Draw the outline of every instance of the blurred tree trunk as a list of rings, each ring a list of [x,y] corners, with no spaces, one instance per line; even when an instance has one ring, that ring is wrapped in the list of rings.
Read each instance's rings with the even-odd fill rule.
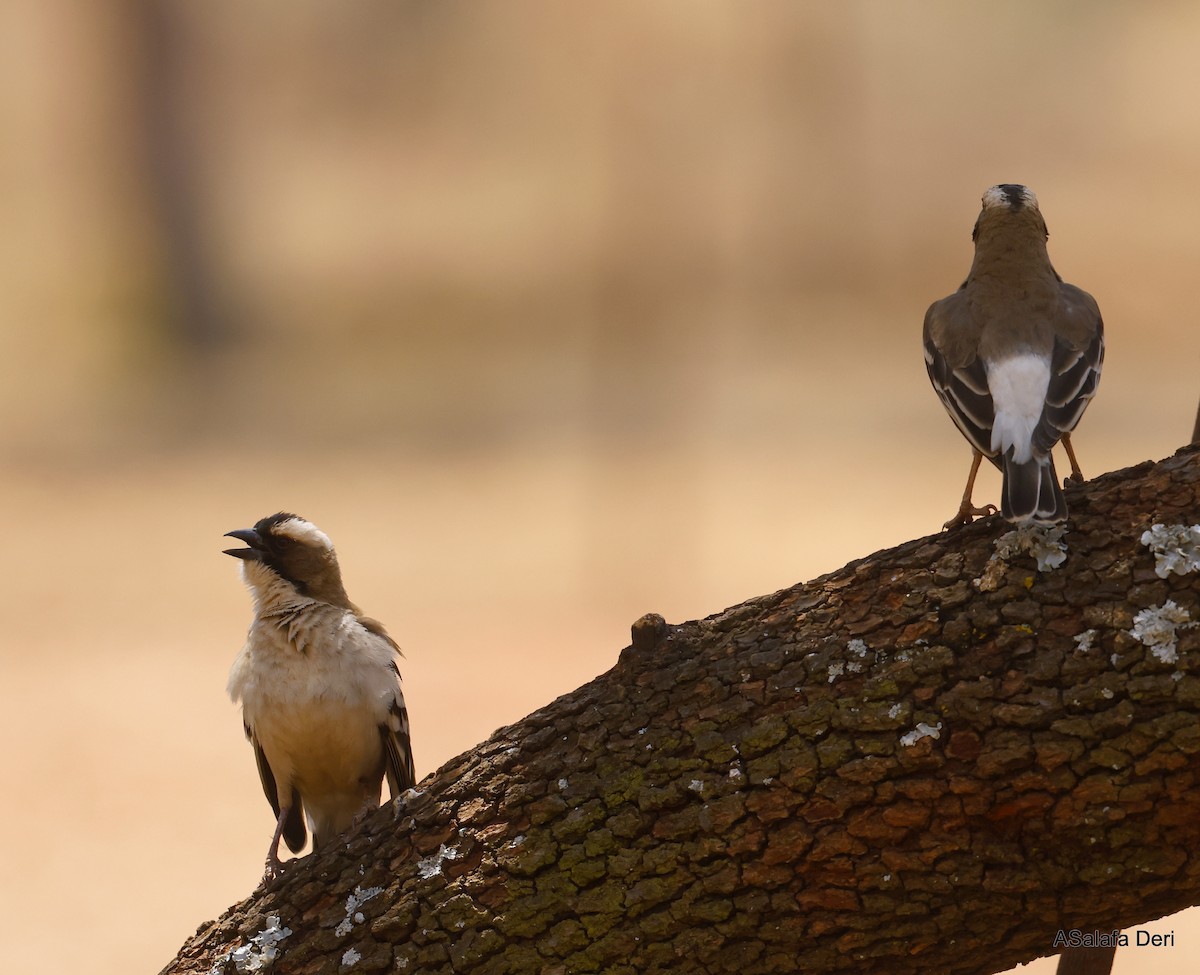
[[[275,973],[402,971],[428,973],[779,973],[786,972],[991,973],[1052,953],[1060,930],[1112,931],[1200,902],[1200,633],[1182,624],[1150,647],[1134,636],[1136,614],[1168,602],[1200,620],[1200,573],[1160,577],[1140,534],[1156,522],[1193,524],[1200,509],[1200,448],[1189,447],[1167,460],[1107,475],[1068,492],[1072,513],[1065,563],[1040,570],[1031,555],[1005,552],[1008,527],[995,518],[879,552],[822,578],[677,627],[646,616],[613,669],[450,762],[335,848],[294,864],[279,881],[198,930],[165,973],[230,971],[256,952],[278,951]]]
[[[189,88],[200,84],[203,78],[194,70],[186,7],[150,0],[126,0],[125,8],[136,93],[140,96],[137,114],[141,124],[139,133],[145,174],[145,201],[160,242],[166,306],[163,322],[175,344],[194,354],[214,351],[228,335],[225,319],[218,307],[217,277],[202,219],[202,203],[199,191],[199,134],[195,126],[195,106],[188,97]]]

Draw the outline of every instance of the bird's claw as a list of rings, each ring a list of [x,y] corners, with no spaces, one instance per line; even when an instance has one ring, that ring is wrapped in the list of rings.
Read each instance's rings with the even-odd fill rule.
[[[995,505],[988,504],[981,507],[975,507],[965,502],[953,517],[944,523],[943,528],[949,530],[959,526],[969,524],[977,517],[987,517],[995,514],[998,510]]]
[[[279,877],[283,872],[285,868],[284,862],[273,856],[269,856],[266,861],[263,876],[259,886],[265,886]]]
[[[355,831],[379,808],[367,805],[354,816],[349,826],[345,831],[347,834]]]

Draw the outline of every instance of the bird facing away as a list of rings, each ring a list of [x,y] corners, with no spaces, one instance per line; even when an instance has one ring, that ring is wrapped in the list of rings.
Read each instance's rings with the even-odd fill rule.
[[[966,280],[955,293],[930,305],[924,320],[924,354],[930,381],[949,414],[973,449],[972,465],[960,507],[946,527],[969,523],[974,516],[992,514],[995,506],[974,507],[970,498],[981,459],[985,456],[1003,472],[1001,511],[1006,520],[1020,524],[1054,525],[1067,519],[1067,504],[1055,470],[1051,449],[1061,440],[1072,466],[1071,484],[1084,480],[1069,438],[1097,388],[1104,355],[1103,324],[1097,304],[1090,294],[1062,280],[1051,265],[1046,246],[1048,232],[1034,193],[1022,185],[1002,184],[987,189],[973,233],[975,256]]]
[[[306,818],[317,851],[348,829],[357,817],[377,807],[385,774],[393,798],[415,783],[409,728],[397,663],[398,648],[379,622],[363,616],[346,595],[333,545],[321,529],[297,515],[281,512],[259,520],[254,527],[226,533],[249,547],[224,550],[242,561],[242,575],[254,599],[254,616],[245,644],[231,667],[227,689],[234,702],[241,701],[245,733],[253,747],[263,790],[278,820],[266,860],[265,880],[277,875],[282,866],[278,854],[281,837],[293,852],[299,852],[306,840]]]

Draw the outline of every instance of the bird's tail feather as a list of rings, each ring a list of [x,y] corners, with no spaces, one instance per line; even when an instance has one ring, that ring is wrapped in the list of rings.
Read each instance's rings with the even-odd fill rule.
[[[1002,515],[1009,522],[1051,525],[1067,520],[1067,508],[1065,498],[1057,477],[1052,456],[1048,453],[1041,456],[1035,456],[1025,463],[1012,461],[1011,452],[1005,454],[1003,464]]]
[[[287,819],[284,826],[283,837],[289,849],[294,853],[299,853],[308,838],[302,801],[298,792],[293,790]]]

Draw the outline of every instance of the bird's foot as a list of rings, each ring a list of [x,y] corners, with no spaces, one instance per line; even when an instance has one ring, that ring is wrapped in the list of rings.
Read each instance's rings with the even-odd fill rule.
[[[260,887],[266,886],[267,884],[276,879],[282,874],[286,866],[284,862],[272,855],[267,858],[265,864],[264,874],[260,883]]]
[[[1081,472],[1073,472],[1064,479],[1064,487],[1073,487],[1081,485],[1085,483],[1085,480]]]
[[[995,505],[988,504],[981,507],[973,506],[965,500],[953,518],[944,523],[943,528],[949,530],[959,526],[969,524],[977,517],[985,517],[995,514],[998,510]]]
[[[378,810],[379,806],[369,801],[353,818],[350,824],[345,831],[346,834],[357,832],[364,822],[370,818],[374,812]]]

